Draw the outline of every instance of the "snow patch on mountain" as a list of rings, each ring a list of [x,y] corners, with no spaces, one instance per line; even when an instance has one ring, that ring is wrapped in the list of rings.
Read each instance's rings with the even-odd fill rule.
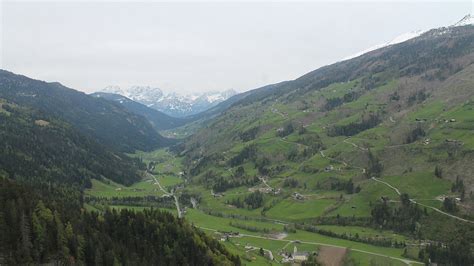
[[[350,59],[355,58],[371,51],[377,50],[377,49],[385,47],[403,42],[419,36],[425,32],[427,32],[423,30],[418,30],[416,31],[408,32],[400,35],[396,37],[390,41],[376,45],[359,52],[347,57],[343,58],[343,61],[346,60]]]
[[[456,27],[460,26],[473,25],[474,23],[474,16],[470,14],[468,14],[459,21],[452,25],[451,27]]]
[[[404,42],[419,36],[428,31],[426,30],[417,30],[401,34],[390,41],[376,45],[347,57],[343,58],[342,61],[350,59],[355,58],[364,54],[381,48],[400,43]],[[471,25],[474,25],[474,16],[470,14],[464,16],[461,20],[447,27],[439,28],[438,34],[443,34],[447,32],[447,29],[455,27]]]
[[[165,113],[172,116],[179,117],[196,114],[206,110],[231,97],[238,93],[232,89],[220,92],[211,92],[188,94],[183,95],[173,92],[166,94],[158,88],[147,86],[134,86],[127,88],[123,88],[114,85],[105,88],[100,92],[119,94],[133,100],[141,103],[149,107]]]

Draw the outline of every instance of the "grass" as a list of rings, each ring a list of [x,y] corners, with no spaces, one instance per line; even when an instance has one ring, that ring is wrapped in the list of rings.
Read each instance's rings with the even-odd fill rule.
[[[353,235],[358,234],[362,238],[382,238],[391,239],[394,241],[405,241],[409,239],[402,235],[397,234],[391,231],[387,231],[377,230],[370,228],[361,227],[357,226],[348,226],[326,225],[318,225],[317,228],[341,234]]]
[[[364,180],[361,185],[362,189],[359,193],[348,196],[346,202],[339,207],[336,211],[332,212],[331,215],[351,216],[362,217],[370,217],[371,207],[370,205],[380,200],[382,196],[387,197],[398,200],[399,196],[391,189],[385,185],[371,180]]]
[[[163,195],[163,191],[159,190],[158,186],[154,185],[151,179],[145,179],[128,187],[121,185],[110,180],[106,180],[103,182],[98,180],[92,179],[92,189],[85,189],[85,195],[88,196],[103,197],[107,198],[116,197],[132,197],[155,196],[159,196]]]
[[[401,193],[408,193],[411,198],[428,199],[435,199],[435,197],[445,194],[450,193],[451,183],[450,181],[442,179],[435,177],[433,173],[427,172],[419,172],[415,173],[411,173],[403,176],[394,176],[384,177],[383,180],[384,181],[399,189]]]
[[[158,180],[163,187],[172,187],[177,185],[183,182],[183,180],[182,179],[175,176],[167,175],[163,175],[165,176],[158,175]]]
[[[277,251],[283,247],[289,240],[296,240],[315,243],[315,244],[308,243],[306,244],[317,246],[323,244],[335,245],[354,248],[370,252],[379,253],[394,257],[401,258],[402,249],[396,248],[379,247],[357,242],[329,237],[314,233],[297,230],[296,233],[289,233],[287,237],[283,240],[270,239],[254,238],[251,237],[235,238],[237,242],[244,244],[247,243],[251,243],[254,245]],[[207,215],[197,210],[189,210],[185,218],[200,227],[209,228],[222,231],[236,231],[250,235],[260,235],[257,233],[248,231],[230,226],[229,223],[232,219]],[[270,228],[277,226],[277,224],[269,222],[251,221],[244,221],[250,225],[259,226]],[[351,228],[350,229],[355,230],[355,228]],[[389,234],[387,231],[385,234]]]
[[[386,257],[368,254],[356,251],[351,250],[348,255],[348,259],[356,265],[379,265],[390,266],[407,265],[401,261],[393,259]]]
[[[288,198],[283,200],[269,210],[266,214],[268,217],[272,218],[288,220],[296,220],[316,217],[321,216],[328,207],[332,205],[335,201],[331,199],[312,199],[300,201],[292,198]]]
[[[154,151],[148,152],[137,151],[136,153],[130,155],[130,156],[140,158],[142,159],[144,163],[148,164],[151,162],[156,162],[154,173],[164,173],[178,175],[182,168],[181,158],[176,157],[172,154],[166,149],[159,149]]]

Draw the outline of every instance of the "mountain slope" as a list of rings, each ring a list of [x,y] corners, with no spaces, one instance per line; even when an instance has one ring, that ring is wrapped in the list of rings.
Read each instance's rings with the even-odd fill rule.
[[[6,265],[54,264],[69,265],[191,265],[240,265],[239,257],[231,254],[218,242],[192,226],[186,221],[178,218],[168,212],[154,209],[138,212],[126,209],[119,211],[107,209],[104,213],[91,212],[84,209],[79,191],[66,187],[59,188],[48,186],[40,187],[21,184],[0,177],[0,245],[1,249],[0,264]]]
[[[412,258],[445,264],[474,261],[474,253],[471,244],[474,240],[474,137],[474,26],[437,28],[408,41],[378,49],[349,60],[320,68],[297,79],[277,85],[271,89],[254,92],[251,96],[241,99],[187,139],[177,150],[183,159],[189,179],[188,187],[197,187],[204,199],[200,203],[200,208],[209,214],[221,217],[249,217],[296,224],[296,228],[335,236],[340,228],[329,233],[317,229],[320,225],[366,227],[396,231],[424,243],[430,243]]]
[[[144,170],[144,166],[138,161],[125,156],[120,153],[111,151],[93,139],[82,135],[69,125],[49,115],[10,103],[0,98],[0,159],[0,172],[13,179],[35,184],[43,184],[47,183],[77,185],[82,188],[91,186],[91,178],[100,179],[107,178],[116,182],[128,185],[138,181],[142,178],[138,170]]]
[[[102,144],[96,139],[82,134],[77,128],[60,119],[52,109],[37,110],[30,107],[37,106],[41,109],[42,104],[51,104],[39,90],[40,83],[27,81],[19,85],[17,76],[7,82],[2,78],[2,89],[11,89],[19,95],[2,91],[2,95],[37,98],[33,102],[18,100],[14,103],[0,97],[0,236],[0,265],[56,264],[73,265],[77,264],[84,265],[240,265],[240,258],[228,252],[225,247],[193,226],[183,219],[179,219],[169,212],[152,209],[141,212],[126,209],[119,211],[109,208],[100,212],[84,203],[84,189],[91,187],[91,178],[108,182],[114,181],[126,185],[141,181],[145,166],[140,159],[133,159]],[[102,99],[97,105],[104,107],[112,106],[120,110],[120,106],[111,105]],[[156,204],[160,197],[148,196],[147,200]],[[33,86],[32,90],[17,90],[21,85]],[[126,119],[134,118],[128,113],[122,111]],[[75,121],[74,113],[68,113],[70,120]],[[62,100],[52,99],[56,103]]]
[[[74,126],[86,135],[97,138],[105,144],[123,151],[148,150],[169,144],[169,141],[158,134],[148,122],[142,117],[131,113],[127,111],[121,106],[102,99],[98,99],[80,92],[65,87],[57,83],[48,83],[41,81],[31,79],[24,76],[17,75],[0,69],[0,97],[14,103],[24,106],[30,107],[51,115],[60,118]]]
[[[90,95],[97,98],[101,98],[118,103],[124,106],[126,109],[135,114],[140,115],[146,118],[156,130],[164,130],[178,127],[186,123],[188,120],[184,118],[180,118],[172,117],[166,114],[144,105],[127,98],[127,97],[117,94],[107,93],[101,92],[97,92]]]

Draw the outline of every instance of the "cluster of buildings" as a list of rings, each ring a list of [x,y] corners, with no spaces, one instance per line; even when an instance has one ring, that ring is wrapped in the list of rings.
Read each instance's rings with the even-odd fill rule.
[[[282,252],[279,254],[283,257],[282,262],[283,263],[292,263],[290,262],[300,263],[307,260],[311,254],[310,252],[304,251],[300,252],[298,251],[296,246],[294,246],[294,249],[292,253],[285,251],[286,252]],[[316,255],[316,252],[314,252],[313,255]]]

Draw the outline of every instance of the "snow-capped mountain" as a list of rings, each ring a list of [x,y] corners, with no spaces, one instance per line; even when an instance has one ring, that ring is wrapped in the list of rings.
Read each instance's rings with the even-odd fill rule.
[[[364,50],[342,59],[343,61],[346,60],[354,58],[366,53],[385,47],[396,44],[401,43],[419,36],[428,31],[429,30],[418,30],[409,32],[400,35],[391,40],[384,43],[378,44]],[[448,28],[451,28],[460,26],[473,25],[474,23],[474,18],[471,14],[467,14],[469,15],[464,16],[461,20],[447,27]],[[442,29],[446,28],[446,27],[443,27]]]
[[[470,25],[474,24],[474,16],[470,14],[468,14],[462,19],[456,23],[452,25],[452,27],[463,26]]]
[[[419,36],[425,32],[427,32],[423,30],[415,30],[417,31],[413,31],[402,34],[387,42],[376,45],[375,45],[364,50],[347,57],[343,58],[343,60],[346,60],[354,58],[374,50],[388,46],[403,42],[408,40]]]
[[[196,94],[189,94],[183,95],[174,92],[166,94],[158,88],[147,86],[133,86],[129,88],[122,88],[118,86],[109,86],[100,91],[102,92],[119,94],[157,110],[172,116],[178,117],[182,117],[199,113],[206,110],[231,97],[238,93],[232,89],[220,92],[208,92]]]

